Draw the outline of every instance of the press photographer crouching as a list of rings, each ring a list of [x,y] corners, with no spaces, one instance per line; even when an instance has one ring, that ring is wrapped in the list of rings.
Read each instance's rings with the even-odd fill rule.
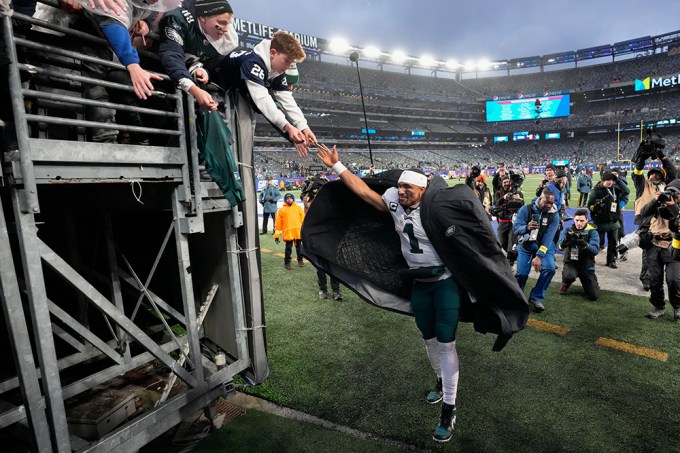
[[[562,278],[562,284],[559,289],[559,294],[564,295],[575,280],[579,278],[583,287],[585,295],[589,300],[594,301],[599,297],[600,290],[595,271],[595,257],[599,252],[599,234],[593,225],[588,224],[588,210],[580,209],[575,212],[573,225],[562,231],[558,245],[559,249],[565,251]]]
[[[663,282],[665,274],[669,300],[674,310],[674,319],[680,322],[680,250],[680,235],[678,226],[680,210],[678,204],[680,200],[680,179],[675,179],[651,201],[641,209],[640,214],[643,218],[650,218],[650,226],[649,230],[652,235],[652,246],[646,251],[646,261],[649,273],[650,295],[650,302],[654,308],[646,315],[651,319],[656,319],[665,315],[665,307]]]
[[[520,188],[524,179],[524,175],[521,171],[511,170],[510,175],[506,174],[500,178],[501,188],[494,195],[494,203],[491,212],[493,216],[496,216],[498,222],[497,235],[501,246],[506,252],[509,263],[513,265],[517,258],[517,253],[516,246],[517,238],[512,229],[513,219],[515,215],[524,204],[523,195]]]

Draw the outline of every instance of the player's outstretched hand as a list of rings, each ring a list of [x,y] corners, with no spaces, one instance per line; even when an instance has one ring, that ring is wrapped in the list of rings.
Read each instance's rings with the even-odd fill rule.
[[[339,161],[339,159],[337,151],[336,146],[333,146],[332,150],[328,148],[325,144],[319,144],[318,147],[317,157],[328,167],[332,167],[335,163]]]

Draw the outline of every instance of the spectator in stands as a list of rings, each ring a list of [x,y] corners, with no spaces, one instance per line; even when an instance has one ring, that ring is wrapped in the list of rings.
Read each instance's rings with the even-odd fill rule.
[[[267,175],[265,185],[259,196],[259,201],[263,208],[263,222],[261,235],[267,234],[267,229],[269,217],[271,216],[273,230],[275,227],[276,223],[277,201],[281,198],[281,194],[277,186],[272,183],[272,177]]]
[[[83,74],[91,78],[113,81],[133,86],[136,97],[141,100],[147,100],[154,90],[153,81],[159,81],[163,78],[141,68],[139,56],[132,43],[131,33],[148,34],[148,26],[143,19],[155,12],[160,12],[172,7],[172,4],[153,0],[141,4],[126,0],[126,11],[110,9],[102,1],[93,7],[88,1],[61,1],[62,8],[72,11],[86,10],[88,20],[75,23],[74,28],[93,34],[101,33],[105,36],[117,58],[128,69],[126,73],[98,63],[84,60],[81,62]],[[115,124],[115,109],[95,105],[86,107],[86,119],[102,123]],[[99,44],[83,40],[80,49],[83,54],[110,61],[113,57],[110,49]],[[110,98],[109,92],[103,85],[84,83],[83,96],[88,99],[103,102],[109,102]],[[114,143],[119,135],[115,128],[95,128],[92,132],[92,140],[96,142]],[[113,101],[127,104],[127,98],[114,97]],[[136,141],[143,145],[146,139],[140,136]]]
[[[566,294],[571,284],[578,278],[583,286],[584,292],[588,299],[594,301],[599,297],[600,288],[595,273],[595,257],[599,252],[599,234],[593,225],[588,224],[588,210],[579,208],[574,215],[574,224],[562,232],[559,241],[559,249],[565,251],[564,260],[564,267],[562,273],[562,283],[559,289],[559,294]]]
[[[285,243],[284,265],[286,269],[291,270],[292,248],[295,247],[297,261],[299,267],[304,267],[304,263],[301,251],[301,229],[304,218],[304,212],[302,208],[296,204],[294,196],[290,193],[286,193],[284,197],[284,204],[279,210],[276,219],[274,230],[274,238],[276,244],[280,244],[280,235]]]
[[[238,36],[233,25],[233,9],[227,0],[196,0],[193,12],[181,7],[166,14],[161,25],[161,42],[159,48],[159,55],[163,66],[173,82],[182,90],[192,95],[200,106],[208,110],[217,110],[217,103],[208,92],[198,86],[195,82],[206,84],[210,81],[210,73],[203,65],[209,62],[209,66],[218,65],[223,58],[238,46]]]
[[[607,256],[606,265],[614,269],[617,268],[616,262],[617,256],[616,246],[618,242],[618,230],[620,226],[619,222],[621,193],[619,187],[615,184],[614,177],[611,171],[605,170],[602,174],[602,180],[594,187],[589,196],[588,205],[591,212],[593,221],[597,228],[600,238],[600,248],[604,249],[605,235],[607,239]]]
[[[555,194],[546,187],[538,198],[528,205],[523,206],[519,211],[513,225],[513,231],[519,238],[517,268],[515,276],[521,288],[525,287],[531,268],[540,274],[535,286],[531,291],[529,299],[531,309],[538,313],[543,312],[545,308],[543,304],[546,292],[555,273],[555,244],[554,240],[560,221],[558,210],[555,206]]]
[[[592,188],[592,179],[588,173],[585,167],[581,169],[581,173],[578,177],[577,182],[577,190],[579,193],[578,207],[587,207],[587,200],[590,192]]]
[[[299,42],[291,33],[279,30],[273,36],[271,40],[264,40],[251,51],[242,51],[232,52],[215,70],[220,85],[226,89],[237,88],[246,90],[255,106],[271,124],[287,135],[288,139],[293,142],[300,157],[306,157],[309,147],[317,144],[315,135],[309,127],[303,114],[294,99],[288,85],[285,73],[293,63],[303,61],[306,55]],[[277,108],[274,97],[282,109]]]

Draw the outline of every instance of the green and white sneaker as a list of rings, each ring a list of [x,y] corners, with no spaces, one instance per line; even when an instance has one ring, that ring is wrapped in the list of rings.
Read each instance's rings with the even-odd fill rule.
[[[435,388],[430,391],[427,395],[426,400],[428,404],[435,404],[441,401],[443,397],[442,383],[442,379],[438,378]]]
[[[454,429],[454,425],[456,420],[456,409],[455,405],[451,405],[444,403],[442,406],[442,411],[439,424],[433,434],[433,440],[441,443],[449,441],[452,437]]]

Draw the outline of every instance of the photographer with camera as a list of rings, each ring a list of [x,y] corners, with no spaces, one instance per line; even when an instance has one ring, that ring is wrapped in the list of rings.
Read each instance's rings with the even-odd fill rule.
[[[650,302],[654,308],[646,315],[651,319],[656,319],[665,315],[665,308],[663,281],[665,275],[668,292],[669,300],[674,310],[674,319],[680,322],[680,236],[678,232],[680,209],[678,205],[680,201],[680,180],[674,180],[651,201],[640,210],[640,215],[644,218],[651,218],[649,231],[652,235],[651,245],[646,253],[646,260],[649,276],[650,292]]]
[[[516,244],[517,240],[515,235],[512,231],[512,224],[514,216],[524,204],[523,195],[519,189],[523,180],[523,174],[519,173],[513,173],[512,176],[506,175],[501,178],[501,188],[495,193],[492,214],[496,216],[498,222],[497,235],[502,248],[506,251],[507,258],[512,266],[517,258]]]
[[[615,184],[614,177],[611,171],[605,170],[602,174],[602,180],[594,187],[589,196],[588,203],[592,218],[600,237],[600,249],[604,248],[605,235],[608,241],[606,266],[616,269],[617,252],[616,247],[618,243],[618,230],[620,226],[619,219],[621,206],[619,202],[621,193],[619,187]]]
[[[599,234],[593,225],[588,224],[588,210],[579,208],[574,215],[574,224],[562,232],[559,241],[559,249],[565,251],[564,260],[564,266],[562,274],[562,284],[559,289],[559,294],[565,295],[571,285],[578,277],[581,281],[586,297],[593,302],[599,297],[600,288],[595,273],[595,257],[599,252]]]
[[[492,188],[494,195],[502,188],[502,179],[506,176],[508,176],[508,171],[505,166],[501,164],[495,173],[492,180]]]
[[[516,278],[520,287],[524,290],[531,268],[540,273],[539,277],[529,296],[531,309],[538,313],[544,311],[543,301],[548,287],[555,273],[555,262],[554,258],[555,248],[554,238],[558,228],[560,220],[555,204],[555,196],[550,189],[544,188],[539,197],[533,200],[531,204],[523,206],[517,214],[512,227],[513,231],[519,238],[517,249],[518,254],[517,263]]]
[[[619,241],[625,236],[625,234],[623,211],[629,200],[630,191],[625,177],[625,173],[616,168],[612,168],[611,171],[614,177],[615,185],[619,188],[620,194],[620,200],[618,201],[620,206],[619,215],[619,229],[617,233],[617,237]],[[627,253],[625,252],[619,254],[619,258],[622,262],[627,260]]]
[[[482,173],[480,168],[474,165],[471,169],[470,174],[466,179],[465,184],[472,188],[482,204],[490,220],[491,216],[492,198],[491,193],[486,183],[486,175]]]
[[[304,181],[301,188],[301,199],[303,203],[305,217],[319,190],[329,181],[325,176],[316,176]],[[319,290],[318,293],[320,299],[328,299],[327,274],[321,268],[317,268],[317,282]],[[330,284],[332,292],[332,296],[334,300],[339,301],[343,299],[340,289],[339,281],[334,277],[330,275]]]
[[[650,226],[650,219],[643,217],[641,213],[642,208],[657,197],[659,193],[663,191],[665,186],[676,178],[676,171],[672,160],[664,155],[665,139],[648,128],[647,138],[640,143],[631,160],[635,165],[632,178],[636,191],[636,198],[634,203],[635,215],[635,224],[639,226],[639,231],[641,238],[647,235],[651,237]],[[647,252],[646,247],[641,244],[643,251],[640,278],[645,290],[650,290],[650,282],[646,256]],[[656,159],[660,159],[663,168],[653,168],[648,171],[646,180],[643,175],[643,171],[647,159]]]

